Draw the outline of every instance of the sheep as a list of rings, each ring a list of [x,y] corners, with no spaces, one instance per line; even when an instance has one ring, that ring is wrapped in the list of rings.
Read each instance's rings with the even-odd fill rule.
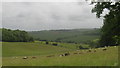
[[[90,52],[91,52],[91,50],[87,50]]]
[[[61,57],[65,55],[63,54],[62,54],[58,56],[60,56]]]
[[[77,54],[83,54],[81,52]]]
[[[26,56],[21,59],[28,59],[28,57]]]
[[[37,57],[33,56],[32,58],[35,59]]]
[[[108,49],[104,48],[103,47],[103,51],[106,51]]]
[[[68,52],[65,53],[60,55],[61,56],[67,56],[71,54]]]
[[[96,49],[94,49],[94,52],[96,52]]]
[[[52,57],[50,56],[45,56],[48,57]]]
[[[86,52],[91,52],[91,49],[90,49]]]
[[[77,53],[72,53],[75,54],[79,54]]]
[[[68,52],[63,55],[66,56],[70,55],[70,53]]]

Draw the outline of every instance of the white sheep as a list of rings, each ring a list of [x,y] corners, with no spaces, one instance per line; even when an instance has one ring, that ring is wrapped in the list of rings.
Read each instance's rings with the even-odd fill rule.
[[[24,59],[28,59],[28,57],[26,56],[24,57],[22,58]]]

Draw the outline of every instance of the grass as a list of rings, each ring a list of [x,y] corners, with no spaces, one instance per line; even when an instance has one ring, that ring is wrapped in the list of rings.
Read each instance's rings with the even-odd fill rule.
[[[103,49],[99,49],[95,50],[98,52],[93,52],[93,51],[88,53],[87,50],[81,50],[77,51],[72,47],[69,48],[65,47],[67,48],[56,46],[54,46],[42,44],[40,42],[36,42],[32,43],[34,42],[29,43],[21,42],[3,42],[3,66],[117,66],[118,64],[118,46],[116,47],[108,47],[106,51],[101,50]],[[65,53],[66,51],[70,51],[70,55],[69,56],[65,56],[61,57],[58,55]],[[28,56],[29,58],[27,59],[22,59],[24,56]],[[35,56],[38,58],[34,59],[33,59],[30,57]],[[47,57],[45,56],[50,56],[48,55],[54,55],[54,57]],[[64,43],[63,47],[65,44],[67,47],[67,43]],[[75,53],[83,53],[81,54],[73,54]],[[68,45],[70,45],[69,43]],[[16,57],[18,58],[15,58]]]
[[[3,42],[2,45],[3,45],[2,49],[3,51],[2,52],[3,54],[2,55],[3,57],[14,56],[29,56],[34,55],[32,56],[37,55],[42,55],[49,54],[53,54],[66,51],[70,50],[67,48],[56,47],[56,46],[42,44],[38,42],[37,43],[35,42]]]
[[[0,42],[0,66],[2,66],[2,42]]]

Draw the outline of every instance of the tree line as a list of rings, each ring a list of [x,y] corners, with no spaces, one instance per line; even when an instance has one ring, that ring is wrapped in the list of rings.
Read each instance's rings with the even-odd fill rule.
[[[14,30],[3,28],[2,29],[2,41],[7,42],[29,42],[34,41],[33,37],[30,36],[26,31],[22,31],[17,29],[18,30]]]

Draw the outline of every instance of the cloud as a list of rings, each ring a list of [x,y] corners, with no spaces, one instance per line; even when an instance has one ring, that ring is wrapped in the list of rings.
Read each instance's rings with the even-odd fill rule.
[[[0,3],[0,29],[2,26],[2,3]]]
[[[97,19],[95,15],[91,13],[91,10],[93,6],[91,6],[88,4],[84,2],[78,3],[80,2],[4,2],[3,5],[3,27],[10,28],[10,29],[14,29],[31,30],[42,30],[59,29],[67,29],[84,28],[94,28],[101,27],[102,25],[102,21],[101,19]]]

